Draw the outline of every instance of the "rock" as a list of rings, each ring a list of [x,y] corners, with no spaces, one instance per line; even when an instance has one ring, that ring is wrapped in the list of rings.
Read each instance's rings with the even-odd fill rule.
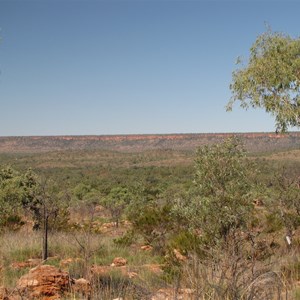
[[[163,265],[157,264],[146,264],[142,265],[142,268],[144,268],[155,274],[160,275],[163,273],[162,266]]]
[[[112,228],[116,227],[116,223],[114,222],[110,222],[108,223],[103,223],[101,227],[104,229],[111,228]]]
[[[11,264],[11,268],[16,269],[20,269],[29,267],[28,263],[26,262],[14,262]]]
[[[254,199],[253,201],[253,205],[256,207],[260,207],[264,206],[263,200],[261,199]]]
[[[70,264],[75,263],[83,262],[83,259],[81,258],[65,258],[67,259],[62,259],[59,264],[60,266],[60,268],[65,269],[67,269],[68,268]]]
[[[187,257],[183,255],[178,251],[180,250],[174,249],[173,248],[173,252],[177,260],[183,262],[187,260]]]
[[[87,297],[85,298],[89,298],[91,295],[91,283],[87,280],[83,278],[79,278],[81,279],[74,279],[72,283],[72,288],[73,292],[74,292],[81,295]]]
[[[63,272],[53,266],[47,265],[42,265],[37,267],[30,270],[28,274],[23,275],[19,280],[17,284],[17,288],[22,296],[23,295],[29,299],[33,299],[37,298],[46,300],[47,299],[55,300],[53,299],[59,299],[69,290],[70,284],[70,280],[68,272]]]
[[[104,276],[109,274],[112,269],[110,266],[104,266],[96,265],[92,265],[90,269],[90,270],[92,274]]]
[[[143,247],[142,245],[140,249],[144,251],[150,251],[154,248],[152,246],[148,245],[144,245]]]
[[[127,276],[131,279],[137,277],[138,275],[138,273],[134,272],[127,272]]]
[[[123,225],[127,227],[131,227],[132,225],[132,223],[130,221],[126,220],[125,219],[122,223]]]
[[[93,275],[96,275],[104,277],[109,276],[112,274],[110,273],[114,271],[117,269],[113,266],[105,266],[93,265],[90,270]],[[117,268],[123,276],[127,277],[128,276],[129,278],[129,273],[127,270],[126,266],[121,266]]]
[[[179,294],[180,293],[184,295],[193,295],[195,293],[195,289],[185,288],[183,288],[179,290]]]
[[[12,268],[17,269],[28,268],[28,267],[30,268],[35,267],[42,263],[42,260],[40,259],[29,259],[25,262],[13,262],[11,265]]]
[[[68,258],[66,259],[62,259],[59,264],[59,265],[61,268],[65,268],[69,266],[70,264],[74,262],[74,259],[72,258]]]
[[[6,288],[2,287],[0,287],[0,300],[7,300],[9,299],[8,294],[8,292]]]
[[[114,257],[113,264],[112,262],[111,266],[116,267],[125,266],[127,264],[127,260],[121,257],[116,257],[115,259]]]

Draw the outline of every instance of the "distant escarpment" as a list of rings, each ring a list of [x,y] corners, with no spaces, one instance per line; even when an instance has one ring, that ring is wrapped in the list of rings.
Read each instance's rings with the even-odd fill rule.
[[[29,136],[7,137],[0,137],[0,152],[4,153],[19,152],[39,152],[63,150],[74,150],[97,149],[119,151],[131,151],[129,152],[159,149],[188,150],[194,150],[199,146],[206,144],[210,144],[219,142],[226,138],[234,135],[239,137],[243,142],[247,150],[251,152],[260,152],[291,149],[300,149],[300,132],[291,132],[286,134],[266,133],[211,133],[207,134],[203,133],[197,134],[157,134],[135,135],[105,135],[65,136]]]

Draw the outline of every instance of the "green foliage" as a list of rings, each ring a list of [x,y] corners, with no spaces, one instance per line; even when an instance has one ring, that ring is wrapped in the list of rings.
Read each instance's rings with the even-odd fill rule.
[[[126,207],[130,202],[133,196],[127,188],[121,187],[114,187],[107,196],[101,199],[101,204],[110,211],[112,218],[116,223],[116,227],[118,227],[119,223],[119,221]]]
[[[230,138],[219,144],[199,148],[196,155],[194,187],[187,198],[179,199],[173,209],[175,214],[184,218],[187,228],[200,230],[204,239],[210,240],[215,242],[221,238],[225,238],[232,229],[242,228],[246,226],[253,210],[252,199],[252,192],[254,185],[252,181],[254,174],[256,170],[253,164],[246,158],[245,153],[239,141],[235,138]]]
[[[58,201],[54,203],[54,208],[51,212],[49,218],[49,229],[53,231],[61,230],[66,231],[70,229],[68,224],[70,215],[69,209],[69,205],[68,200],[65,199],[65,197],[59,197],[55,200]]]
[[[134,232],[138,233],[143,237],[147,244],[152,245],[155,251],[164,252],[166,243],[166,239],[167,235],[171,233],[174,226],[174,220],[171,213],[171,206],[167,204],[160,205],[156,202],[152,202],[146,203],[145,202],[136,200],[129,210],[127,215],[129,220],[132,222]]]
[[[78,200],[83,200],[86,195],[91,192],[92,188],[91,186],[81,182],[82,183],[80,183],[74,188],[73,192],[75,196]]]
[[[62,229],[66,228],[69,217],[69,213],[68,209],[70,198],[67,192],[60,191],[57,186],[52,180],[38,179],[36,185],[34,189],[34,193],[29,199],[25,206],[32,214],[35,223],[34,226],[35,229],[40,229],[44,226],[43,224],[47,218],[49,229],[54,230]]]
[[[287,234],[291,236],[292,231],[296,229],[300,226],[300,199],[299,178],[298,174],[294,174],[289,170],[284,168],[276,172],[272,179],[272,185],[269,191],[270,202],[270,206],[269,210],[274,214],[280,219],[281,223],[287,230]]]
[[[196,291],[195,298],[226,299],[225,294],[232,291],[249,294],[261,277],[264,288],[265,278],[261,275],[271,269],[282,272],[283,278],[292,281],[299,278],[299,267],[297,262],[286,262],[291,253],[299,256],[299,231],[294,231],[299,225],[299,189],[298,185],[299,167],[297,151],[266,154],[263,161],[260,156],[248,159],[242,145],[234,138],[219,145],[205,146],[197,151],[194,170],[190,161],[191,155],[186,156],[184,166],[177,162],[174,155],[171,164],[167,153],[118,154],[112,152],[105,158],[98,153],[54,153],[52,163],[56,164],[56,156],[60,158],[61,167],[48,167],[39,171],[39,177],[32,170],[24,171],[31,163],[38,165],[47,157],[43,154],[33,155],[22,161],[11,154],[11,161],[21,172],[8,167],[0,171],[1,183],[0,198],[8,207],[4,229],[16,229],[29,214],[42,226],[44,207],[49,217],[49,228],[64,229],[68,221],[70,203],[72,218],[79,227],[70,232],[49,232],[49,254],[59,257],[53,263],[57,266],[59,258],[74,258],[74,262],[69,267],[70,274],[76,278],[86,276],[89,264],[110,265],[115,257],[122,256],[128,260],[127,269],[139,273],[132,281],[141,281],[153,290],[157,290],[168,282],[173,285],[190,288]],[[9,281],[15,282],[18,274],[12,274],[11,263],[41,256],[40,232],[33,232],[25,238],[23,232],[9,232],[0,234],[1,242],[0,257]],[[101,224],[108,221],[107,212],[96,205],[102,202],[108,210],[112,208],[120,212],[119,219],[127,217],[133,223],[100,234]],[[162,284],[160,276],[148,269],[148,264],[160,264],[165,272]],[[286,251],[283,237],[285,227],[291,229],[292,246]],[[155,251],[141,251],[139,246],[143,243],[151,244]],[[283,175],[273,175],[283,164],[287,167]],[[257,182],[265,186],[264,195],[260,195]],[[129,231],[119,238],[115,238],[129,226]],[[15,236],[15,243],[9,243],[9,235]],[[262,168],[262,173],[257,172],[254,162]],[[36,240],[33,246],[29,243],[33,235]],[[82,162],[81,155],[88,155],[86,161]],[[269,144],[271,148],[276,143],[273,138]],[[252,206],[252,199],[263,200],[255,202],[256,206]],[[187,258],[181,260],[178,252]],[[133,159],[137,159],[135,165],[130,164]],[[76,163],[69,160],[70,154]],[[3,217],[6,210],[0,211]],[[43,177],[50,178],[43,182]],[[153,286],[156,281],[157,288]]]
[[[69,215],[68,210],[68,196],[66,193],[59,191],[53,182],[50,184],[44,182],[30,169],[23,173],[18,172],[10,167],[7,167],[0,170],[0,205],[1,209],[0,214],[0,227],[5,227],[11,229],[16,229],[24,224],[22,217],[24,214],[24,210],[30,212],[35,222],[35,228],[40,228],[42,223],[45,211],[46,210],[49,217],[49,223],[51,228],[56,229],[65,227]]]
[[[0,216],[0,227],[6,226],[12,228],[19,225],[22,225],[21,214],[21,210],[25,203],[29,202],[32,187],[29,176],[27,176],[32,170],[28,170],[24,175],[16,171],[10,167],[7,167],[0,170],[0,205],[1,209]]]
[[[199,254],[201,253],[202,244],[202,240],[200,236],[196,234],[189,231],[181,231],[176,234],[171,238],[169,242],[169,246],[171,250],[176,249],[180,251],[183,255],[187,255],[189,253],[193,252]]]
[[[272,233],[278,231],[282,229],[284,225],[280,216],[277,212],[273,212],[266,215],[266,229],[265,229],[267,233]]]
[[[5,169],[2,169],[0,175],[0,187],[1,185],[0,194],[0,203],[1,209],[0,226],[4,226],[8,219],[18,208],[20,204],[20,200],[22,196],[22,192],[19,188],[20,183],[17,174],[15,174],[13,170],[9,168]]]
[[[233,95],[231,100],[228,105],[228,109],[231,110],[233,102],[240,101],[242,107],[264,108],[266,112],[270,113],[276,117],[276,124],[277,130],[286,131],[289,126],[300,126],[300,50],[300,38],[294,39],[287,35],[269,31],[259,36],[251,47],[249,60],[246,66],[242,66],[233,72],[232,81],[230,87]]]
[[[133,230],[129,230],[122,236],[114,239],[113,241],[116,245],[121,246],[129,246],[134,242],[135,236],[135,235]]]
[[[37,174],[30,169],[28,169],[22,177],[22,182],[21,184],[24,191],[24,196],[22,200],[22,203],[23,207],[27,207],[30,208],[37,204],[39,204],[34,202],[38,200],[35,197],[36,192],[38,188],[39,182],[39,178]]]

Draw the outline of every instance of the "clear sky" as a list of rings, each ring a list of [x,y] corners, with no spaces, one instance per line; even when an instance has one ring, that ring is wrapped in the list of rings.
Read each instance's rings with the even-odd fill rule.
[[[274,131],[274,119],[262,110],[243,111],[236,105],[231,113],[226,112],[225,106],[230,98],[229,85],[237,56],[247,57],[251,45],[259,34],[266,30],[265,22],[275,31],[280,31],[298,38],[300,25],[300,1],[243,0],[229,1],[224,0],[214,1],[168,1],[84,0],[80,1],[62,0],[19,1],[11,0],[0,0],[0,71],[0,136],[21,135],[52,135],[170,133]]]

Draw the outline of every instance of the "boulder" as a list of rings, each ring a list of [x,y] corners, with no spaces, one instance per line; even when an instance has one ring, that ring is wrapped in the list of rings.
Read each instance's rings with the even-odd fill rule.
[[[146,251],[150,251],[154,248],[152,246],[148,245],[144,245],[140,247],[141,250]]]
[[[127,260],[121,257],[116,257],[116,259],[115,257],[112,264],[110,265],[114,267],[118,267],[125,266],[127,264]]]
[[[17,289],[19,290],[20,294],[29,299],[33,299],[37,298],[46,300],[47,299],[55,300],[53,299],[59,299],[69,290],[70,284],[70,280],[68,272],[63,272],[53,266],[47,265],[41,265],[37,267],[32,269],[26,274],[22,276],[19,280],[17,284]]]

